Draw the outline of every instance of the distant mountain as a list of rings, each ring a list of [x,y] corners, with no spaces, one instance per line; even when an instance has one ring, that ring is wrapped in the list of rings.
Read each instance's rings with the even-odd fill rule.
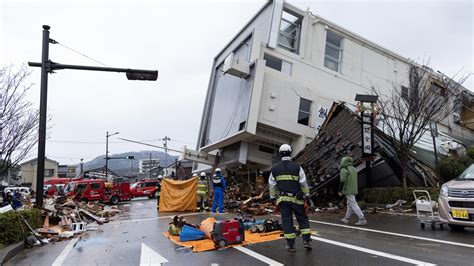
[[[121,157],[134,156],[135,160],[132,160],[132,169],[133,173],[137,173],[139,170],[139,160],[146,159],[150,159],[150,152],[152,158],[160,158],[160,166],[165,166],[166,156],[165,152],[157,151],[142,151],[138,152],[128,152],[116,154],[111,154],[108,156],[113,158],[117,157]],[[108,159],[108,168],[120,175],[130,173],[130,160],[126,159]],[[105,155],[101,155],[88,162],[84,162],[83,169],[85,171],[92,169],[99,168],[105,166]],[[178,156],[173,156],[168,154],[167,161],[168,165],[174,163]]]

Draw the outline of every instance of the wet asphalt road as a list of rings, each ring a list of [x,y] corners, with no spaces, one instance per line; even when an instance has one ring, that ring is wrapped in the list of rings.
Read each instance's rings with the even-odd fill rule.
[[[62,262],[62,265],[140,265],[142,243],[170,261],[164,265],[266,265],[270,260],[286,265],[408,265],[412,264],[463,265],[474,265],[474,230],[470,229],[460,232],[452,232],[448,229],[442,230],[421,230],[415,217],[384,215],[368,215],[369,225],[360,229],[350,226],[344,226],[339,222],[340,214],[322,215],[310,215],[311,228],[317,232],[312,243],[313,251],[303,250],[301,239],[297,241],[297,253],[289,253],[284,250],[285,240],[280,240],[252,245],[243,250],[239,250],[232,248],[208,252],[194,253],[188,249],[177,246],[163,236],[174,213],[156,213],[155,200],[135,200],[121,207],[128,210],[115,220],[101,226],[101,230],[85,233],[80,239],[54,243],[22,252],[5,265],[51,265],[55,262]],[[197,224],[211,214],[205,213],[192,214],[186,217],[187,222]],[[233,218],[232,213],[215,217],[222,218]]]

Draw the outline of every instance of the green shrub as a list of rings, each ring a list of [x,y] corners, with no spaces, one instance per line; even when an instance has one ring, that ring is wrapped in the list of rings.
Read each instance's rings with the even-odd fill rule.
[[[41,225],[41,220],[40,211],[36,209],[29,209],[31,210],[12,211],[0,214],[0,244],[8,245],[23,240],[26,232],[29,232],[28,228],[21,221],[20,214],[25,218],[33,229],[39,228]]]
[[[386,204],[391,204],[395,203],[398,199],[405,200],[409,205],[415,200],[413,194],[413,190],[426,190],[430,193],[431,199],[437,201],[439,194],[439,189],[431,187],[429,188],[420,188],[410,187],[406,188],[400,187],[389,187],[385,188],[366,188],[362,190],[361,197],[363,201],[367,203]]]
[[[448,156],[442,157],[439,163],[439,170],[440,174],[444,179],[445,182],[453,179],[460,175],[463,171],[473,163],[474,163],[474,146],[466,149],[466,156],[460,157],[454,154]]]
[[[453,179],[460,175],[465,169],[466,167],[462,161],[460,159],[453,156],[448,156],[450,157],[445,157],[440,160],[439,163],[439,170],[440,174],[444,179],[444,181],[448,181]]]
[[[468,157],[472,160],[474,160],[474,147],[470,147],[466,149],[466,153]]]

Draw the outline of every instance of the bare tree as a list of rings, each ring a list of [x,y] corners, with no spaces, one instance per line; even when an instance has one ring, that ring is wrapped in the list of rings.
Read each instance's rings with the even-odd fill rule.
[[[453,101],[456,97],[462,84],[467,78],[467,76],[454,81],[454,78],[448,78],[435,74],[432,69],[427,66],[429,62],[421,66],[411,61],[407,68],[408,72],[408,87],[401,88],[394,85],[392,91],[385,96],[378,87],[372,86],[372,92],[379,96],[380,115],[380,119],[383,124],[385,133],[389,135],[391,143],[400,161],[402,170],[402,181],[403,187],[407,187],[407,181],[409,154],[415,144],[429,129],[430,124],[434,122],[438,123],[454,112],[454,105]]]
[[[37,142],[38,126],[39,115],[38,111],[33,109],[31,104],[26,98],[27,91],[31,88],[32,84],[25,84],[30,73],[24,65],[17,69],[12,66],[6,66],[0,69],[0,163],[0,175],[3,175],[25,158],[30,152]]]

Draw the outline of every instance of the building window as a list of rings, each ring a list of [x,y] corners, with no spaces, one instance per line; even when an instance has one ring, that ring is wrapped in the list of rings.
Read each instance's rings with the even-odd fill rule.
[[[54,169],[45,169],[44,172],[44,176],[47,177],[53,177],[54,175]]]
[[[327,31],[326,42],[325,53],[324,66],[337,72],[339,72],[340,68],[340,65],[342,61],[342,43],[343,37],[329,30]]]
[[[303,98],[300,98],[300,101],[298,115],[298,123],[301,124],[308,126],[309,126],[310,117],[311,107],[311,101]]]
[[[266,60],[266,66],[286,74],[291,75],[292,64],[288,62],[273,56],[265,53],[264,56],[264,60]]]
[[[270,154],[275,154],[275,150],[272,148],[265,146],[259,145],[259,151],[262,152]]]
[[[402,86],[401,89],[401,98],[407,100],[409,100],[409,88],[404,86]]]
[[[298,49],[300,40],[300,36],[302,20],[302,17],[298,15],[287,10],[283,10],[282,15],[278,40],[278,46],[284,49],[293,53],[299,53]]]

